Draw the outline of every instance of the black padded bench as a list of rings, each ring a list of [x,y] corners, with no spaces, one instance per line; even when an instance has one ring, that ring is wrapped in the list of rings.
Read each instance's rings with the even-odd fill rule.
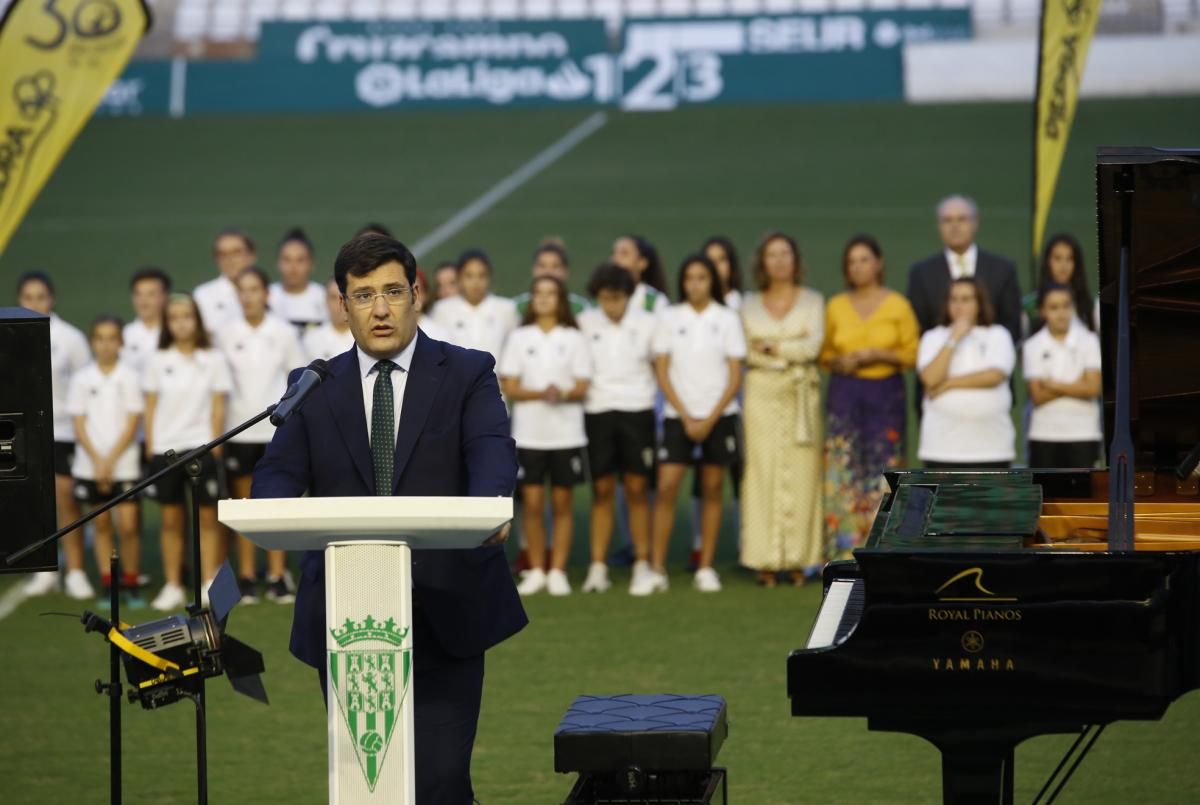
[[[564,805],[589,805],[637,803],[727,803],[726,771],[713,765],[728,732],[725,700],[720,695],[657,695],[580,696],[574,700],[555,732],[555,771],[561,773],[578,772],[579,777]]]

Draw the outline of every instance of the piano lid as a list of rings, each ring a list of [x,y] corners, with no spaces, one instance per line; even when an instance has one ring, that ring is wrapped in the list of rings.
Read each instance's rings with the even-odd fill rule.
[[[1129,297],[1131,367],[1130,372],[1131,430],[1138,470],[1173,469],[1200,440],[1200,149],[1098,148],[1096,170],[1098,219],[1105,445],[1113,439],[1117,318],[1116,298],[1123,228],[1118,182],[1132,182]]]

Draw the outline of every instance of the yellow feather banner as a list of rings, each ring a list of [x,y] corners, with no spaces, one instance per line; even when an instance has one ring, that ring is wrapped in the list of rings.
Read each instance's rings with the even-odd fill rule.
[[[1043,0],[1035,107],[1033,220],[1032,247],[1035,265],[1041,249],[1044,232],[1070,130],[1075,116],[1080,86],[1089,48],[1100,12],[1101,0]]]
[[[0,23],[0,253],[4,249],[35,198],[108,89],[122,71],[150,23],[150,14],[142,0],[13,0]]]

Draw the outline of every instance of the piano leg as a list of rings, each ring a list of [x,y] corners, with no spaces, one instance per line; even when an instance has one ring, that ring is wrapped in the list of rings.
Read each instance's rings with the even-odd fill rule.
[[[1013,805],[1014,764],[1014,753],[1015,741],[984,742],[967,740],[935,742],[942,754],[943,805]]]

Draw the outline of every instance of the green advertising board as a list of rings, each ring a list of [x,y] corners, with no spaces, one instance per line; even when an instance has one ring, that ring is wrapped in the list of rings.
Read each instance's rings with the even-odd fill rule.
[[[115,86],[104,111],[114,114],[192,113],[385,110],[472,106],[549,105],[617,106],[630,111],[666,110],[689,104],[904,99],[903,46],[911,42],[971,38],[972,32],[969,8],[709,18],[627,19],[614,39],[605,20],[419,21],[264,23],[255,60],[246,61],[203,61],[182,65],[135,63]],[[139,94],[144,93],[144,103],[116,103]]]

